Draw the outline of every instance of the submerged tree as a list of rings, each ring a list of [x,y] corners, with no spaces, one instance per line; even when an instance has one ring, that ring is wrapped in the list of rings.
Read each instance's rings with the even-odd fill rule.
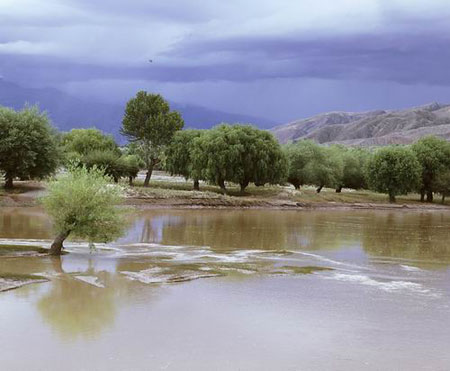
[[[142,91],[137,93],[136,97],[131,99],[127,104],[124,117],[122,123],[122,133],[135,143],[135,154],[139,155],[144,162],[147,173],[143,186],[148,186],[154,167],[160,163],[165,149],[172,139],[176,131],[181,130],[184,125],[184,121],[178,112],[170,110],[169,104],[165,101],[161,95],[152,94]]]
[[[123,232],[124,222],[121,211],[115,206],[121,201],[121,189],[109,183],[108,178],[104,176],[103,171],[96,168],[88,169],[84,167],[71,169],[69,173],[56,180],[50,182],[48,188],[48,194],[42,198],[42,202],[47,212],[53,220],[57,235],[50,249],[50,255],[60,255],[63,247],[63,243],[69,235],[87,240],[91,243],[96,242],[108,242],[120,236]]]
[[[409,148],[401,146],[392,146],[379,149],[370,159],[367,166],[367,177],[369,185],[372,189],[378,192],[388,193],[390,202],[395,202],[396,195],[405,194],[417,188],[420,181],[420,164],[414,154]]]
[[[13,188],[13,179],[17,177],[26,178],[43,178],[53,173],[56,169],[59,163],[60,157],[55,133],[53,129],[50,125],[48,117],[44,112],[40,112],[37,107],[26,107],[22,110],[17,112],[11,109],[0,107],[0,171],[4,173],[5,179],[5,188]]]

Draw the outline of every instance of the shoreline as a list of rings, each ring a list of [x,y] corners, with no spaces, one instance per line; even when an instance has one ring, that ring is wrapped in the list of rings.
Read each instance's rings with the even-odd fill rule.
[[[271,210],[385,210],[408,211],[450,211],[450,206],[437,203],[423,203],[411,199],[406,201],[400,199],[397,203],[381,202],[372,202],[369,198],[366,202],[362,199],[345,201],[319,200],[308,200],[306,195],[305,200],[301,200],[301,195],[279,191],[273,194],[264,196],[252,194],[238,195],[225,195],[209,191],[191,191],[160,188],[152,188],[144,189],[137,187],[125,189],[126,194],[123,205],[143,209],[239,209],[246,210],[250,209]],[[13,192],[6,192],[0,193],[0,208],[5,207],[33,207],[38,206],[38,198],[44,195],[46,190],[43,184],[38,182],[24,182]]]

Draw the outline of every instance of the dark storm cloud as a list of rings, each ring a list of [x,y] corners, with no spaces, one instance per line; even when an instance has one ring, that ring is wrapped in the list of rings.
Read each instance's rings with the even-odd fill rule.
[[[419,99],[435,99],[436,91],[445,98],[450,85],[450,75],[447,71],[450,64],[450,6],[447,0],[433,0],[426,3],[420,0],[318,0],[313,2],[298,0],[210,0],[203,2],[190,0],[0,0],[0,76],[23,85],[54,86],[67,90],[74,89],[81,95],[94,90],[101,96],[112,96],[111,89],[127,89],[128,95],[138,89],[158,89],[181,100],[202,104],[205,100],[220,108],[243,112],[253,104],[252,115],[264,108],[269,115],[289,109],[285,104],[289,100],[294,116],[299,108],[294,96],[305,87],[303,102],[314,92],[318,105],[325,110],[343,107],[338,98],[353,89],[354,95],[345,107],[371,108],[379,102],[384,106],[388,96],[393,105],[415,100],[423,92]],[[395,95],[390,95],[390,91],[402,91],[402,100]]]
[[[243,38],[181,44],[169,52],[169,56],[188,59],[204,54],[231,53],[240,62],[236,65],[232,65],[229,76],[232,80],[278,77],[306,77],[340,79],[344,78],[378,80],[389,80],[404,83],[450,84],[450,75],[447,70],[450,63],[450,39],[447,35],[437,34],[420,35],[403,33],[392,35],[371,35],[321,38],[310,40],[287,38]],[[221,66],[226,70],[231,66]],[[216,75],[208,78],[221,78]],[[240,71],[237,65],[241,65]]]
[[[420,83],[442,85],[450,85],[450,75],[447,70],[450,63],[449,39],[441,35],[403,35],[396,35],[325,38],[313,40],[297,40],[290,38],[244,38],[180,44],[176,45],[166,56],[173,60],[187,60],[207,58],[209,54],[226,53],[229,57],[224,62],[216,60],[204,65],[192,65],[180,63],[174,65],[166,64],[156,59],[151,63],[146,61],[139,66],[134,66],[86,64],[74,62],[62,57],[3,56],[0,61],[0,68],[4,74],[21,74],[30,79],[45,79],[52,82],[73,81],[80,81],[92,79],[136,79],[178,82],[186,82],[210,80],[245,81],[270,78],[298,78],[302,77],[332,79],[385,80],[409,84]]]

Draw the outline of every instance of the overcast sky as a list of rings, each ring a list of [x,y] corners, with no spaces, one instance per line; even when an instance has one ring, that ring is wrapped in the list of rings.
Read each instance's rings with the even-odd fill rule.
[[[124,101],[141,89],[161,93],[169,99],[182,103],[192,103],[227,111],[261,116],[282,122],[329,110],[347,110],[356,111],[380,108],[399,108],[437,101],[450,103],[450,0],[141,0],[0,0],[0,73],[5,79],[27,86],[55,86],[78,96],[100,98],[107,101]]]

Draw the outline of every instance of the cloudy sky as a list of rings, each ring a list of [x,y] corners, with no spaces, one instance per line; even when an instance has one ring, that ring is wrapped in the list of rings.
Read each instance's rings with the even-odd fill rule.
[[[144,0],[0,0],[0,74],[5,79],[26,86],[54,86],[78,96],[116,102],[124,101],[140,89],[161,93],[169,99],[182,103],[191,103],[232,112],[256,115],[282,122],[330,110],[345,110],[356,111],[380,108],[400,108],[437,101],[450,103],[450,1],[443,0]]]

